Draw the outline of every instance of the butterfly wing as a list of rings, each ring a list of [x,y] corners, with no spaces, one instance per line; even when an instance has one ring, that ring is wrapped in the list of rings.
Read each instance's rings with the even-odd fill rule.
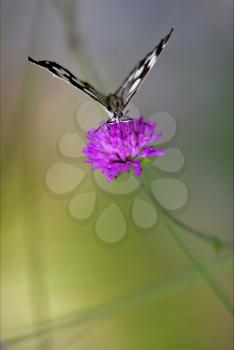
[[[54,74],[52,75],[54,75],[71,84],[90,96],[91,97],[103,105],[107,108],[108,108],[107,101],[106,97],[100,93],[93,87],[90,84],[79,79],[68,70],[65,68],[54,62],[45,60],[43,60],[37,61],[28,56],[28,60],[33,63],[38,65],[48,70]]]
[[[115,93],[115,96],[122,101],[122,107],[125,108],[128,103],[133,96],[139,89],[142,83],[146,76],[150,71],[156,62],[159,56],[163,50],[172,33],[174,29],[172,28],[168,35],[165,36],[156,47],[156,48],[145,56],[131,72],[127,78],[125,79],[123,83]]]

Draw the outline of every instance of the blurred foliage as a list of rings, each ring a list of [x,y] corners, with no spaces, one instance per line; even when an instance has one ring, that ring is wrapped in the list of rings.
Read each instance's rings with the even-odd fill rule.
[[[232,331],[233,265],[230,248],[220,243],[231,241],[230,228],[231,206],[230,173],[230,101],[229,92],[230,43],[227,39],[230,28],[230,1],[221,4],[208,2],[154,2],[112,1],[98,0],[95,4],[90,1],[20,1],[2,1],[2,81],[5,88],[2,94],[2,148],[1,161],[2,183],[1,296],[2,315],[1,326],[2,343],[7,343],[7,348],[15,350],[48,349],[89,349],[134,350],[159,348],[163,350],[180,349],[232,349]],[[69,221],[66,215],[67,196],[60,200],[47,195],[43,181],[45,170],[58,158],[55,147],[60,134],[72,127],[72,117],[76,106],[81,102],[83,97],[28,66],[26,59],[29,53],[47,57],[52,54],[78,66],[83,75],[102,88],[108,77],[114,81],[124,74],[129,60],[147,47],[155,40],[155,31],[170,27],[172,22],[176,26],[179,39],[170,52],[172,59],[165,57],[160,64],[161,69],[138,97],[146,114],[153,108],[173,109],[181,117],[179,121],[181,132],[175,142],[182,142],[191,160],[186,170],[192,194],[191,209],[175,218],[161,211],[161,220],[156,232],[147,234],[137,233],[133,225],[129,227],[129,240],[112,249],[102,245],[94,238],[92,222],[84,225]],[[104,196],[99,199],[99,206],[105,206],[110,200]],[[107,69],[101,82],[97,61],[101,61],[100,70]],[[222,55],[217,55],[217,46],[222,38]],[[91,188],[94,182],[86,182],[84,186]],[[118,43],[122,42],[124,57]],[[203,175],[201,167],[204,171],[203,184],[199,180]],[[141,195],[149,198],[148,190]],[[181,222],[192,223],[182,227]],[[90,6],[93,11],[86,17]],[[153,98],[157,87],[157,99]],[[208,75],[200,80],[205,71]],[[189,51],[195,56],[192,61]],[[216,111],[223,111],[223,117]],[[214,236],[205,232],[215,232]],[[98,19],[100,27],[95,26]],[[202,231],[203,237],[197,238]],[[120,11],[123,17],[117,17]],[[96,55],[90,55],[96,49]],[[222,94],[222,85],[226,90]],[[136,28],[138,20],[141,25]]]

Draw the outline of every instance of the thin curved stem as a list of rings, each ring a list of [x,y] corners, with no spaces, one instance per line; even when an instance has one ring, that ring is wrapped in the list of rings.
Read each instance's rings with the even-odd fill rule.
[[[151,198],[155,203],[156,201],[157,205],[164,214],[169,217],[171,221],[172,221],[187,234],[191,234],[196,237],[205,241],[208,243],[212,244],[216,251],[220,250],[223,247],[229,248],[233,249],[233,242],[222,241],[217,237],[211,233],[205,232],[193,227],[190,225],[180,220],[173,215],[160,204],[157,199],[153,196],[151,191]],[[145,171],[146,173],[146,169],[144,169]]]
[[[57,0],[53,0],[60,14],[64,24],[67,34],[70,49],[76,59],[79,55],[79,62],[86,74],[89,72],[89,76],[91,77],[93,82],[99,87],[103,87],[101,80],[95,68],[93,63],[90,58],[84,44],[79,35],[76,31],[76,16],[75,5],[74,1],[64,4]],[[194,228],[178,219],[172,215],[165,209],[164,209],[157,200],[157,205],[170,219],[172,221],[179,227],[183,229],[186,233],[194,235],[198,238],[208,242],[212,244],[216,251],[224,246],[233,248],[233,242],[221,242],[221,240],[210,233],[204,232]],[[154,203],[156,200],[154,197]]]
[[[212,244],[215,248],[217,250],[223,247],[223,246],[230,247],[231,247],[232,243],[226,242],[222,242],[220,239],[213,235],[209,233],[200,231],[201,230],[196,229],[188,224],[178,219],[174,216],[170,214],[167,210],[163,208],[159,202],[155,199],[156,202],[161,211],[173,222],[179,227],[183,229],[185,232],[193,235],[200,239]]]
[[[105,304],[96,305],[84,310],[75,311],[74,313],[65,315],[52,320],[41,323],[32,329],[28,329],[22,330],[19,334],[4,340],[5,344],[9,345],[27,341],[33,338],[47,334],[51,330],[59,329],[61,330],[71,326],[83,326],[88,323],[102,319],[112,317],[126,311],[137,307],[139,308],[153,301],[159,301],[172,296],[201,284],[201,280],[200,275],[197,270],[191,268],[191,270],[172,276],[168,279],[160,283],[157,281],[153,281],[147,286],[139,287],[139,289]],[[218,273],[229,270],[232,266],[232,262],[230,258],[218,263],[216,262],[209,263],[209,269]]]
[[[76,1],[72,0],[66,2],[59,0],[54,0],[54,3],[61,17],[66,33],[68,41],[69,48],[74,57],[82,71],[93,86],[94,85],[99,89],[103,90],[104,93],[104,89],[103,84],[96,69],[92,59],[90,56],[86,46],[79,33],[77,26],[77,16]]]
[[[207,284],[220,301],[232,315],[233,313],[233,307],[224,294],[207,268],[202,265],[194,256],[189,250],[185,243],[181,240],[172,226],[168,218],[175,224],[186,232],[190,233],[199,238],[203,239],[203,240],[213,244],[216,248],[216,249],[228,244],[224,243],[224,245],[219,239],[212,235],[207,233],[201,232],[193,228],[170,215],[165,209],[161,207],[159,203],[156,202],[157,206],[160,210],[161,216],[170,233],[193,266],[196,271],[203,277]],[[89,55],[82,50],[81,51],[79,46],[82,40],[78,41],[74,31],[75,25],[75,17],[74,0],[70,4],[70,8],[66,7],[66,11],[60,7],[61,13],[67,30],[69,42],[71,50],[77,59],[77,54],[82,55],[82,62],[80,62],[83,67],[87,65],[87,62],[90,62]],[[94,64],[88,65],[88,69],[86,69],[86,73],[92,69],[93,76],[97,78],[97,73],[94,68]],[[152,194],[145,185],[144,190],[150,197],[155,204],[155,199]],[[99,79],[95,80],[99,82],[99,86],[102,86]],[[60,4],[59,0],[55,1],[55,3]],[[70,15],[70,21],[68,19]]]
[[[168,229],[171,235],[180,247],[184,254],[186,256],[193,266],[200,274],[203,277],[207,284],[216,296],[226,309],[231,315],[234,315],[234,309],[232,304],[228,299],[210,272],[205,265],[204,265],[194,256],[186,245],[183,241],[179,236],[168,220],[165,220],[165,216],[161,214],[161,219],[163,216],[163,221],[165,225]]]
[[[153,195],[151,191],[149,190],[147,185],[147,192],[153,202],[156,203],[158,208],[173,222],[186,233],[194,236],[199,239],[201,239],[206,242],[212,244],[216,251],[220,250],[223,247],[229,248],[233,249],[233,242],[222,241],[217,237],[214,235],[210,233],[199,230],[173,216],[169,211],[165,209]],[[146,186],[144,182],[142,182],[142,188]],[[144,171],[146,174],[146,170],[144,167]]]
[[[176,231],[172,225],[173,221],[175,224],[175,220],[167,220],[171,218],[166,211],[161,209],[162,207],[158,205],[158,203],[155,199],[152,193],[149,189],[147,183],[147,179],[142,174],[142,179],[144,179],[142,183],[142,187],[144,191],[151,199],[155,204],[155,201],[157,205],[156,209],[161,213],[160,217],[167,228],[170,234],[179,246],[185,255],[193,266],[195,270],[197,270],[206,282],[209,287],[223,305],[230,314],[234,315],[234,311],[233,306],[221,289],[210,272],[192,253],[187,246],[179,236]],[[213,243],[216,239],[215,237],[211,236]],[[183,228],[187,226],[183,225]],[[211,241],[211,238],[208,240]]]

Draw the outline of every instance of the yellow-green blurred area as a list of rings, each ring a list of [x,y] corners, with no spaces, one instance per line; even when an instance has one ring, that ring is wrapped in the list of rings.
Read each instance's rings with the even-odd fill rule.
[[[90,168],[82,159],[72,159],[71,164],[81,168],[87,175],[73,194],[96,192],[97,204],[92,219],[82,222],[72,220],[68,213],[68,205],[71,195],[55,196],[45,186],[45,173],[54,163],[66,161],[57,148],[59,138],[68,132],[80,132],[75,120],[76,110],[89,99],[85,95],[28,62],[26,56],[57,61],[105,93],[114,91],[138,61],[174,26],[175,32],[166,50],[134,99],[145,117],[163,111],[172,114],[178,125],[178,132],[171,144],[181,149],[185,155],[186,165],[182,172],[171,176],[180,178],[189,190],[190,198],[183,210],[173,213],[176,217],[203,232],[209,232],[224,242],[232,242],[232,182],[233,44],[233,4],[231,0],[216,1],[110,0],[53,0],[1,0],[1,182],[2,186],[1,279],[1,349],[22,350],[231,350],[233,346],[233,317],[231,307],[233,300],[233,276],[232,245],[226,245],[217,252],[211,244],[180,229],[172,223],[168,226],[166,217],[160,218],[154,229],[147,232],[137,229],[129,216],[133,195],[122,198],[108,195],[98,187],[92,176]],[[127,224],[127,237],[115,245],[104,244],[96,237],[94,228],[98,215],[114,201],[123,209]],[[135,195],[147,200],[147,195],[139,188]],[[97,115],[101,110],[97,104]]]

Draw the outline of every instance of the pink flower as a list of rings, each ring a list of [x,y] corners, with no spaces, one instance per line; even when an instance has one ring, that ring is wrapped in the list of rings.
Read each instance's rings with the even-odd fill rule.
[[[152,121],[148,121],[141,117],[134,119],[125,120],[114,123],[105,124],[97,130],[93,129],[88,132],[87,137],[90,143],[82,150],[88,159],[86,162],[92,164],[92,170],[100,170],[106,177],[108,182],[118,177],[120,173],[124,173],[128,171],[132,168],[134,169],[136,176],[140,176],[142,171],[142,161],[155,156],[161,157],[165,155],[164,151],[155,149],[153,145],[156,141],[162,137],[162,132],[156,133],[156,123]]]

